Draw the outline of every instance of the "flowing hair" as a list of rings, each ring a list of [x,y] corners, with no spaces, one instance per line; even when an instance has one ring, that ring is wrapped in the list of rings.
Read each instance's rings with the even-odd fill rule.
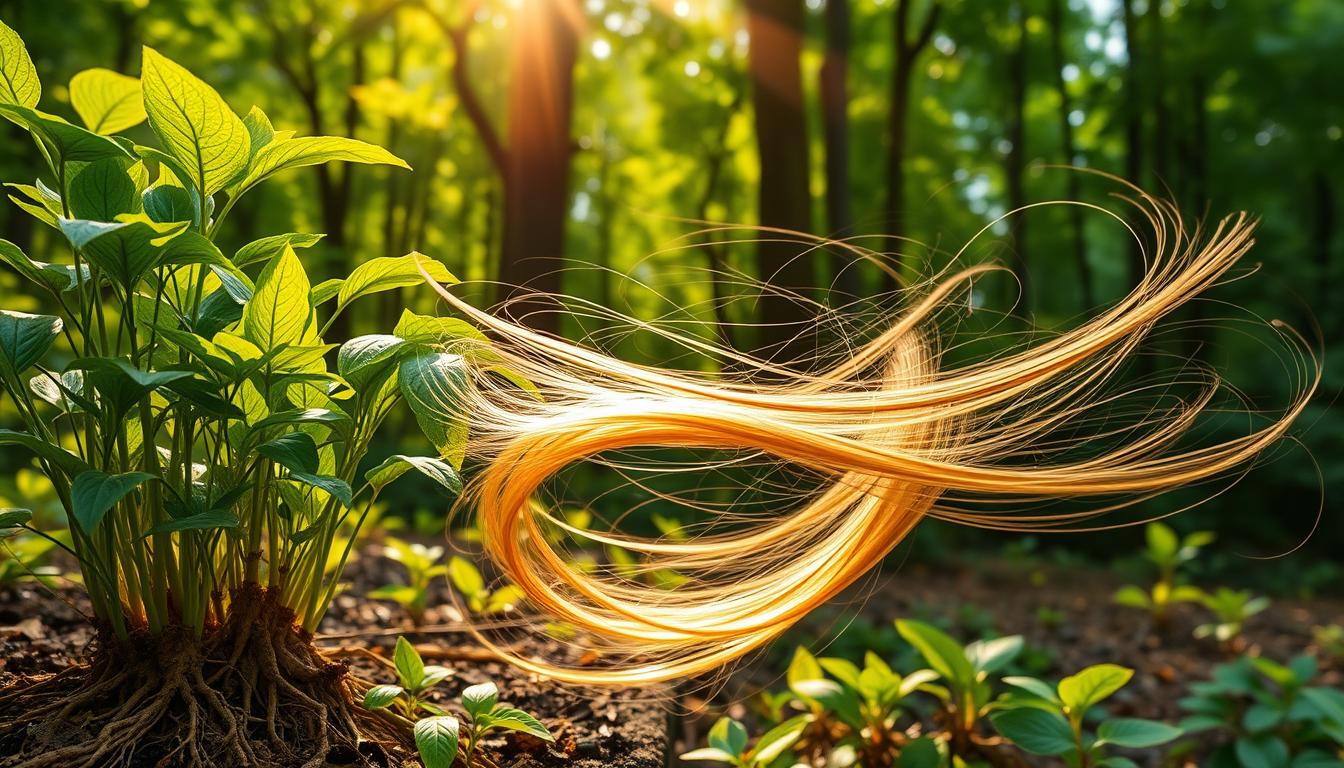
[[[503,657],[525,669],[567,682],[640,684],[706,673],[759,648],[872,570],[926,515],[1000,530],[1055,530],[1085,526],[1096,516],[1184,486],[1234,474],[1282,437],[1307,404],[1320,378],[1315,356],[1299,336],[1277,321],[1268,325],[1299,362],[1289,405],[1228,440],[1194,441],[1192,428],[1202,414],[1217,412],[1221,379],[1205,370],[1193,378],[1195,394],[1124,417],[1112,388],[1127,386],[1118,372],[1158,322],[1218,282],[1251,246],[1254,223],[1244,214],[1224,218],[1210,233],[1187,230],[1174,206],[1139,192],[1130,199],[1153,229],[1148,268],[1130,294],[1075,328],[990,359],[942,368],[931,318],[989,267],[971,268],[930,283],[877,335],[824,372],[783,375],[767,363],[738,355],[742,373],[703,374],[639,365],[536,331],[471,306],[437,285],[442,298],[493,336],[493,352],[473,358],[468,383],[443,406],[471,425],[470,453],[480,465],[461,504],[477,514],[487,556],[544,616],[590,635],[607,663],[588,666],[526,657],[495,643]],[[764,520],[739,514],[727,528],[685,538],[645,538],[572,526],[537,500],[540,489],[569,466],[607,454],[645,448],[751,452],[820,478],[791,508]],[[641,558],[647,571],[670,568],[684,580],[674,589],[658,588],[609,569],[576,566],[547,535],[557,528],[596,545],[619,547]],[[491,371],[514,370],[535,384],[536,392],[503,383]],[[705,343],[645,325],[692,347]],[[1045,507],[1050,500],[1070,500],[1072,506]]]

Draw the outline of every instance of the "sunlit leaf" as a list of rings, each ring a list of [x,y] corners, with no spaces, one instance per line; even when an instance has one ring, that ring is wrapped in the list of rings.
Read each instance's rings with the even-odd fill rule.
[[[113,134],[137,125],[146,119],[140,80],[104,68],[91,68],[78,73],[70,80],[69,91],[72,105],[88,129],[99,134]]]

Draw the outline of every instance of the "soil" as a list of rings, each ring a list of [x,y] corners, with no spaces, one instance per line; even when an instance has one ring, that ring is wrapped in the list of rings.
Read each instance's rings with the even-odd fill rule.
[[[567,686],[520,671],[491,658],[465,631],[461,618],[449,604],[446,585],[435,585],[422,631],[415,631],[395,604],[362,599],[356,596],[391,581],[396,565],[377,555],[375,546],[346,571],[352,589],[336,599],[316,638],[318,646],[348,663],[353,677],[380,683],[396,682],[390,659],[398,634],[415,643],[427,663],[448,666],[456,673],[435,688],[430,700],[452,710],[462,688],[489,680],[499,687],[501,701],[536,715],[557,739],[553,746],[524,734],[509,733],[484,740],[486,764],[506,768],[654,768],[666,764],[668,695],[661,689],[591,689]],[[23,676],[52,674],[89,661],[95,634],[81,589],[72,586],[48,588],[34,582],[0,590],[0,691]],[[332,748],[327,757],[328,766],[374,765],[389,768],[411,768],[420,764],[411,751],[362,744],[360,756],[343,747]],[[571,658],[582,652],[543,637],[526,641],[515,649],[549,659]]]

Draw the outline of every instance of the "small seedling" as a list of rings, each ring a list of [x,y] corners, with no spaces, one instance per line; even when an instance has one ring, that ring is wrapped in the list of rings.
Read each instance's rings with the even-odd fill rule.
[[[1327,662],[1337,662],[1344,661],[1344,625],[1332,624],[1324,626],[1318,626],[1313,628],[1313,639],[1318,652]]]
[[[424,768],[449,768],[460,754],[465,768],[472,768],[482,739],[491,732],[503,730],[519,731],[548,742],[555,741],[548,729],[533,716],[521,710],[498,703],[498,690],[493,682],[470,686],[462,692],[460,703],[467,726],[464,733],[459,718],[422,698],[428,690],[449,676],[450,671],[440,666],[425,665],[413,646],[400,636],[393,657],[400,685],[376,685],[365,694],[364,707],[371,710],[396,708],[403,719],[413,723],[413,733]]]
[[[1194,631],[1195,637],[1202,639],[1211,638],[1224,645],[1230,644],[1241,635],[1246,621],[1251,617],[1265,610],[1271,603],[1267,597],[1254,597],[1249,591],[1219,588],[1215,593],[1203,595],[1202,603],[1216,615],[1216,621],[1198,626]]]
[[[1169,624],[1171,607],[1180,603],[1200,602],[1204,597],[1204,592],[1196,587],[1181,583],[1179,569],[1197,557],[1201,549],[1213,541],[1215,535],[1207,531],[1191,533],[1182,539],[1168,526],[1159,522],[1152,522],[1145,529],[1146,543],[1144,557],[1157,568],[1157,578],[1148,589],[1133,585],[1126,585],[1117,590],[1113,598],[1114,603],[1147,611],[1155,628],[1162,630]]]
[[[368,593],[370,598],[390,600],[400,604],[415,626],[420,626],[423,622],[427,606],[429,585],[432,579],[447,573],[448,567],[439,562],[444,554],[444,547],[436,546],[429,547],[416,543],[410,543],[388,536],[383,547],[385,556],[401,564],[406,572],[406,581],[402,584],[391,584],[380,587]]]
[[[726,717],[718,719],[707,735],[708,746],[682,754],[680,759],[688,761],[712,761],[726,763],[737,768],[779,768],[792,764],[794,758],[788,751],[798,739],[807,725],[807,716],[799,716],[779,724],[761,736],[753,747],[748,747],[749,737],[746,728],[738,721]]]
[[[979,720],[988,711],[992,698],[990,675],[1001,670],[1022,652],[1024,642],[1021,636],[1009,636],[972,642],[964,647],[945,633],[930,625],[910,620],[897,620],[896,629],[921,655],[943,685],[924,685],[920,687],[941,701],[949,733],[951,749],[955,755],[968,751]]]
[[[849,734],[838,746],[853,748],[864,764],[887,765],[909,740],[898,726],[907,697],[938,678],[938,674],[930,669],[919,670],[906,676],[898,675],[883,659],[871,652],[866,654],[863,669],[845,659],[831,658],[816,659],[804,649],[799,647],[787,673],[790,689],[808,709],[807,720],[824,725],[822,732],[831,732],[828,722],[838,721],[847,727]]]
[[[513,609],[523,601],[525,595],[517,585],[507,584],[495,590],[491,590],[477,567],[465,558],[455,556],[450,559],[447,570],[450,581],[466,601],[468,609],[475,614],[490,615],[506,612]]]
[[[1206,732],[1223,740],[1204,764],[1216,768],[1224,766],[1342,766],[1339,756],[1344,748],[1344,693],[1337,688],[1312,684],[1318,672],[1316,661],[1305,653],[1282,665],[1268,659],[1245,657],[1214,667],[1211,680],[1191,684],[1191,695],[1181,700],[1180,707],[1187,715],[1180,725],[1188,732]]]
[[[1112,664],[1101,664],[1089,667],[1063,680],[1054,688],[1039,679],[1026,677],[1005,677],[1004,682],[1022,692],[996,702],[996,712],[990,715],[991,721],[1000,734],[1031,754],[1058,757],[1072,768],[1126,768],[1136,766],[1130,759],[1106,754],[1110,747],[1149,748],[1170,742],[1183,734],[1181,729],[1155,721],[1131,718],[1105,718],[1092,733],[1084,727],[1084,722],[1092,708],[1122,688],[1132,678],[1132,670]]]

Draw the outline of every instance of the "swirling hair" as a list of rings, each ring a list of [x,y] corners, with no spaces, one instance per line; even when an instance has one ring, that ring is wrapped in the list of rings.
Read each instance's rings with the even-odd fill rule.
[[[1111,387],[1124,384],[1116,374],[1156,323],[1217,283],[1252,245],[1253,221],[1243,214],[1225,218],[1209,233],[1187,230],[1174,206],[1136,191],[1129,199],[1153,230],[1147,271],[1128,295],[1076,328],[992,359],[941,368],[929,318],[988,268],[971,268],[930,284],[882,332],[827,371],[789,378],[683,372],[633,364],[480,311],[440,287],[444,299],[494,337],[495,349],[448,407],[470,420],[472,454],[480,465],[463,505],[478,514],[487,556],[542,614],[593,636],[611,665],[569,666],[498,650],[517,666],[567,682],[639,684],[705,673],[758,648],[871,571],[926,515],[994,529],[1058,530],[1149,497],[1241,470],[1287,432],[1320,381],[1315,356],[1298,335],[1278,322],[1268,324],[1298,361],[1294,394],[1286,407],[1233,439],[1190,445],[1196,418],[1213,410],[1221,379],[1204,371],[1195,394],[1168,408],[1143,410],[1131,424],[1117,424]],[[824,476],[813,492],[781,515],[682,540],[582,530],[551,514],[535,497],[545,483],[571,464],[638,447],[752,451]],[[549,526],[639,555],[651,569],[672,569],[686,579],[677,589],[659,589],[602,569],[575,567],[546,537]],[[488,371],[502,364],[535,383],[537,394],[502,384]],[[1040,501],[1085,500],[1087,505],[1042,510]],[[738,357],[758,373],[768,364]]]

